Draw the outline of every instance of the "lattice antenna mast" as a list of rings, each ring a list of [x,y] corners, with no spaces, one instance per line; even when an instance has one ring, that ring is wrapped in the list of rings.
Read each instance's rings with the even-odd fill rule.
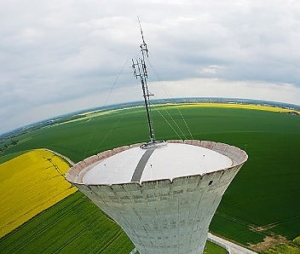
[[[140,45],[141,53],[141,58],[136,59],[132,59],[132,67],[134,72],[134,76],[137,78],[135,79],[140,78],[143,94],[146,111],[147,117],[148,127],[149,129],[150,143],[155,143],[155,138],[152,120],[151,117],[151,112],[150,101],[149,97],[154,95],[150,93],[149,92],[147,82],[148,75],[145,60],[146,57],[149,57],[148,52],[147,44],[145,42],[143,32],[140,21],[138,18],[139,21],[141,34],[143,43]]]

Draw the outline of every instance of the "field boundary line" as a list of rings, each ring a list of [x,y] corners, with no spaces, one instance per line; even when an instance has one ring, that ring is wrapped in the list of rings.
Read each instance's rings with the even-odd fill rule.
[[[43,149],[56,155],[62,158],[66,161],[72,166],[76,165],[75,164],[72,160],[65,156],[59,153],[54,151],[47,148],[41,148],[39,149]]]

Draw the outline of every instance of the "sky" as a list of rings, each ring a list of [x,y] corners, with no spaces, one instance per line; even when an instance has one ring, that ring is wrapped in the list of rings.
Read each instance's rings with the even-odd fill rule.
[[[53,0],[49,1],[37,0],[0,0],[0,134],[28,124],[75,111],[124,102],[143,100],[139,81],[134,78],[131,66],[131,59],[139,57],[139,47],[142,42],[138,18],[140,18],[145,38],[149,51],[147,62],[149,77],[148,81],[149,89],[157,98],[198,97],[216,97],[258,99],[288,103],[300,105],[300,0],[213,0],[209,1],[191,0],[112,0],[108,1],[90,0]]]

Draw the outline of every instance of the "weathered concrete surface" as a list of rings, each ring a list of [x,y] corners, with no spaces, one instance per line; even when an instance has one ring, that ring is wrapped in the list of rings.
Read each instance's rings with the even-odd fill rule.
[[[66,178],[88,197],[102,210],[112,218],[121,226],[134,244],[139,253],[144,254],[155,254],[159,253],[170,254],[199,254],[203,252],[207,238],[209,225],[225,191],[243,164],[247,159],[247,154],[238,148],[224,144],[208,141],[202,141],[190,140],[183,143],[195,146],[201,146],[218,152],[229,157],[234,162],[230,167],[203,174],[177,177],[172,179],[163,179],[140,182],[133,182],[114,184],[85,184],[80,181],[80,173],[95,163],[95,156],[91,159],[87,159],[74,165],[67,174]],[[99,161],[130,148],[131,147],[122,147],[122,148],[102,153],[97,155]],[[167,163],[161,170],[167,171],[172,170]],[[168,141],[172,143],[181,143],[184,141]]]
[[[224,239],[216,236],[210,233],[208,233],[208,240],[218,245],[227,250],[229,254],[257,254],[257,253],[242,247]],[[135,248],[128,254],[133,254],[137,253],[137,249]]]

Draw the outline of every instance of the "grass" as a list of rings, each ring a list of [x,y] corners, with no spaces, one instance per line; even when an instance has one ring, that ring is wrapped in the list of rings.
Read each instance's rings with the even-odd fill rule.
[[[206,244],[206,246],[204,250],[203,254],[228,254],[227,250],[226,250],[223,248],[209,241],[207,241]]]
[[[300,179],[298,152],[300,138],[299,134],[278,133],[261,133],[249,134],[248,139],[252,139],[247,146],[247,151],[249,155],[249,160],[234,181],[224,196],[222,204],[218,210],[217,216],[221,217],[225,217],[231,221],[246,225],[253,231],[264,233],[272,232],[277,234],[281,234],[289,239],[293,239],[299,234],[300,222],[299,214],[300,212],[300,206],[299,202],[295,202],[300,193],[299,179]]]
[[[96,207],[85,197],[81,193],[77,192],[76,193],[58,203],[49,209],[44,211],[13,231],[8,235],[0,239],[0,247],[1,253],[80,253],[128,253],[133,249],[133,245],[120,227],[110,220]]]
[[[280,253],[289,254],[299,254],[300,252],[300,237],[295,238],[292,242],[288,243],[284,243],[278,244],[275,246],[271,248],[266,251],[262,252],[262,254],[276,254]]]
[[[299,196],[300,188],[299,184],[300,178],[299,146],[300,142],[300,118],[296,115],[255,110],[232,108],[206,108],[194,107],[181,107],[179,112],[177,107],[160,108],[160,114],[155,108],[152,110],[157,139],[179,139],[178,134],[183,138],[191,138],[181,115],[188,124],[194,139],[209,140],[223,142],[240,147],[248,153],[249,159],[227,190],[210,226],[212,232],[244,245],[255,244],[262,242],[266,236],[281,235],[291,240],[300,235],[300,209]],[[7,148],[6,154],[42,147],[47,147],[69,157],[74,161],[78,161],[90,155],[121,145],[147,141],[147,129],[144,110],[140,108],[120,110],[87,120],[83,118],[76,121],[38,130],[19,137],[20,141],[17,145]],[[161,114],[173,125],[173,129],[162,119]],[[174,123],[174,120],[183,131],[184,136]],[[3,241],[9,241],[1,239],[0,246],[1,251]],[[88,243],[88,238],[81,238]],[[47,212],[52,213],[52,207]],[[172,115],[172,120],[168,115]]]
[[[130,240],[117,224],[112,221],[84,196],[80,192],[76,192],[67,198],[61,201],[49,209],[44,211],[13,231],[11,233],[0,239],[0,251],[7,254],[20,253],[28,254],[35,253],[86,253],[88,254],[93,253],[120,254],[129,253],[134,247]],[[204,253],[209,254],[227,254],[226,250],[208,241]]]

